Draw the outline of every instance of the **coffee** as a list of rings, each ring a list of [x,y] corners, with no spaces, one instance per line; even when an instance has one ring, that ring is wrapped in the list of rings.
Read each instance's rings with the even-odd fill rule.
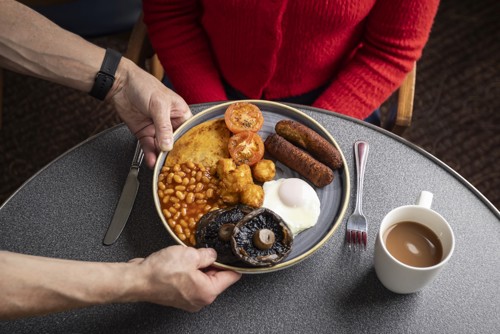
[[[437,264],[442,260],[443,248],[438,236],[429,228],[419,223],[410,221],[403,221],[393,225],[383,234],[383,239],[387,249],[391,255],[401,262],[414,267],[429,267]]]

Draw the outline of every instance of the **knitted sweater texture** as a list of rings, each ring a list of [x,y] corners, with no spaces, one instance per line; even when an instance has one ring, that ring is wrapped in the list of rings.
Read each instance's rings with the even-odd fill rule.
[[[144,16],[152,43],[176,91],[189,103],[227,100],[221,78],[249,98],[270,100],[300,95],[323,86],[327,87],[312,105],[363,119],[384,102],[399,85],[421,55],[437,11],[439,0],[239,0],[143,0]]]

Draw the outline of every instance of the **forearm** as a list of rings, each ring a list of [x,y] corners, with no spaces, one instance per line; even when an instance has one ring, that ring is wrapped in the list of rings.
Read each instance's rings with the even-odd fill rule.
[[[59,27],[44,17],[15,1],[5,0],[0,0],[0,66],[14,71],[48,80],[87,92],[90,91],[103,59],[105,50],[86,41],[82,38]]]
[[[134,265],[130,263],[113,263],[85,262],[47,258],[0,251],[0,319],[9,319],[38,315],[94,305],[133,301],[134,289],[138,281],[134,269]]]
[[[12,319],[44,314],[95,305],[132,302],[151,302],[162,305],[175,307],[192,312],[200,310],[204,306],[210,304],[220,293],[240,279],[241,275],[231,271],[203,270],[213,264],[217,256],[215,250],[206,248],[198,249],[178,245],[166,248],[152,254],[145,258],[136,258],[126,263],[81,262],[82,261],[54,259],[0,251],[0,319]]]

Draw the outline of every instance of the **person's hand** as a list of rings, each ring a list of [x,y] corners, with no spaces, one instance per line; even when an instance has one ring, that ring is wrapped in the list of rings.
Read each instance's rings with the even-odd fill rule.
[[[150,168],[154,167],[158,150],[167,151],[172,150],[173,140],[173,131],[192,116],[190,109],[184,100],[174,92],[169,89],[154,77],[137,66],[126,58],[122,58],[118,69],[116,82],[106,98],[113,104],[121,118],[126,124],[132,133],[140,140],[145,156],[146,163]]]
[[[203,307],[212,303],[218,295],[241,278],[241,274],[231,271],[223,271],[212,269],[206,269],[217,259],[215,250],[207,248],[198,249],[178,245],[169,247],[152,254],[146,258],[139,258],[129,261],[130,264],[135,265],[139,276],[138,287],[138,300],[179,308],[187,311],[194,312],[198,311]]]

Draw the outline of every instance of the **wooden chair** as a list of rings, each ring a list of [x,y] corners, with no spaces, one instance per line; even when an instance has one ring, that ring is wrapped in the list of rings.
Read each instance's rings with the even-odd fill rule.
[[[380,126],[400,136],[404,133],[405,130],[411,126],[414,103],[416,73],[416,62],[413,68],[407,75],[399,88],[394,95],[396,95],[396,105],[388,108],[395,108],[394,117],[390,117],[384,122]],[[388,112],[391,113],[392,109]]]
[[[413,109],[413,105],[415,89],[416,69],[416,63],[411,72],[409,72],[400,87],[394,95],[397,101],[395,106],[389,106],[389,113],[396,114],[390,117],[385,117],[382,122],[381,127],[401,136],[404,132],[411,124]],[[143,16],[142,14],[135,25],[131,34],[125,56],[152,74],[161,81],[164,74],[164,70],[147,37],[147,28],[143,21]]]
[[[148,37],[147,28],[143,21],[143,14],[141,14],[131,33],[126,51],[124,56],[146,70],[161,81],[164,75],[164,70],[157,56],[152,47]]]

